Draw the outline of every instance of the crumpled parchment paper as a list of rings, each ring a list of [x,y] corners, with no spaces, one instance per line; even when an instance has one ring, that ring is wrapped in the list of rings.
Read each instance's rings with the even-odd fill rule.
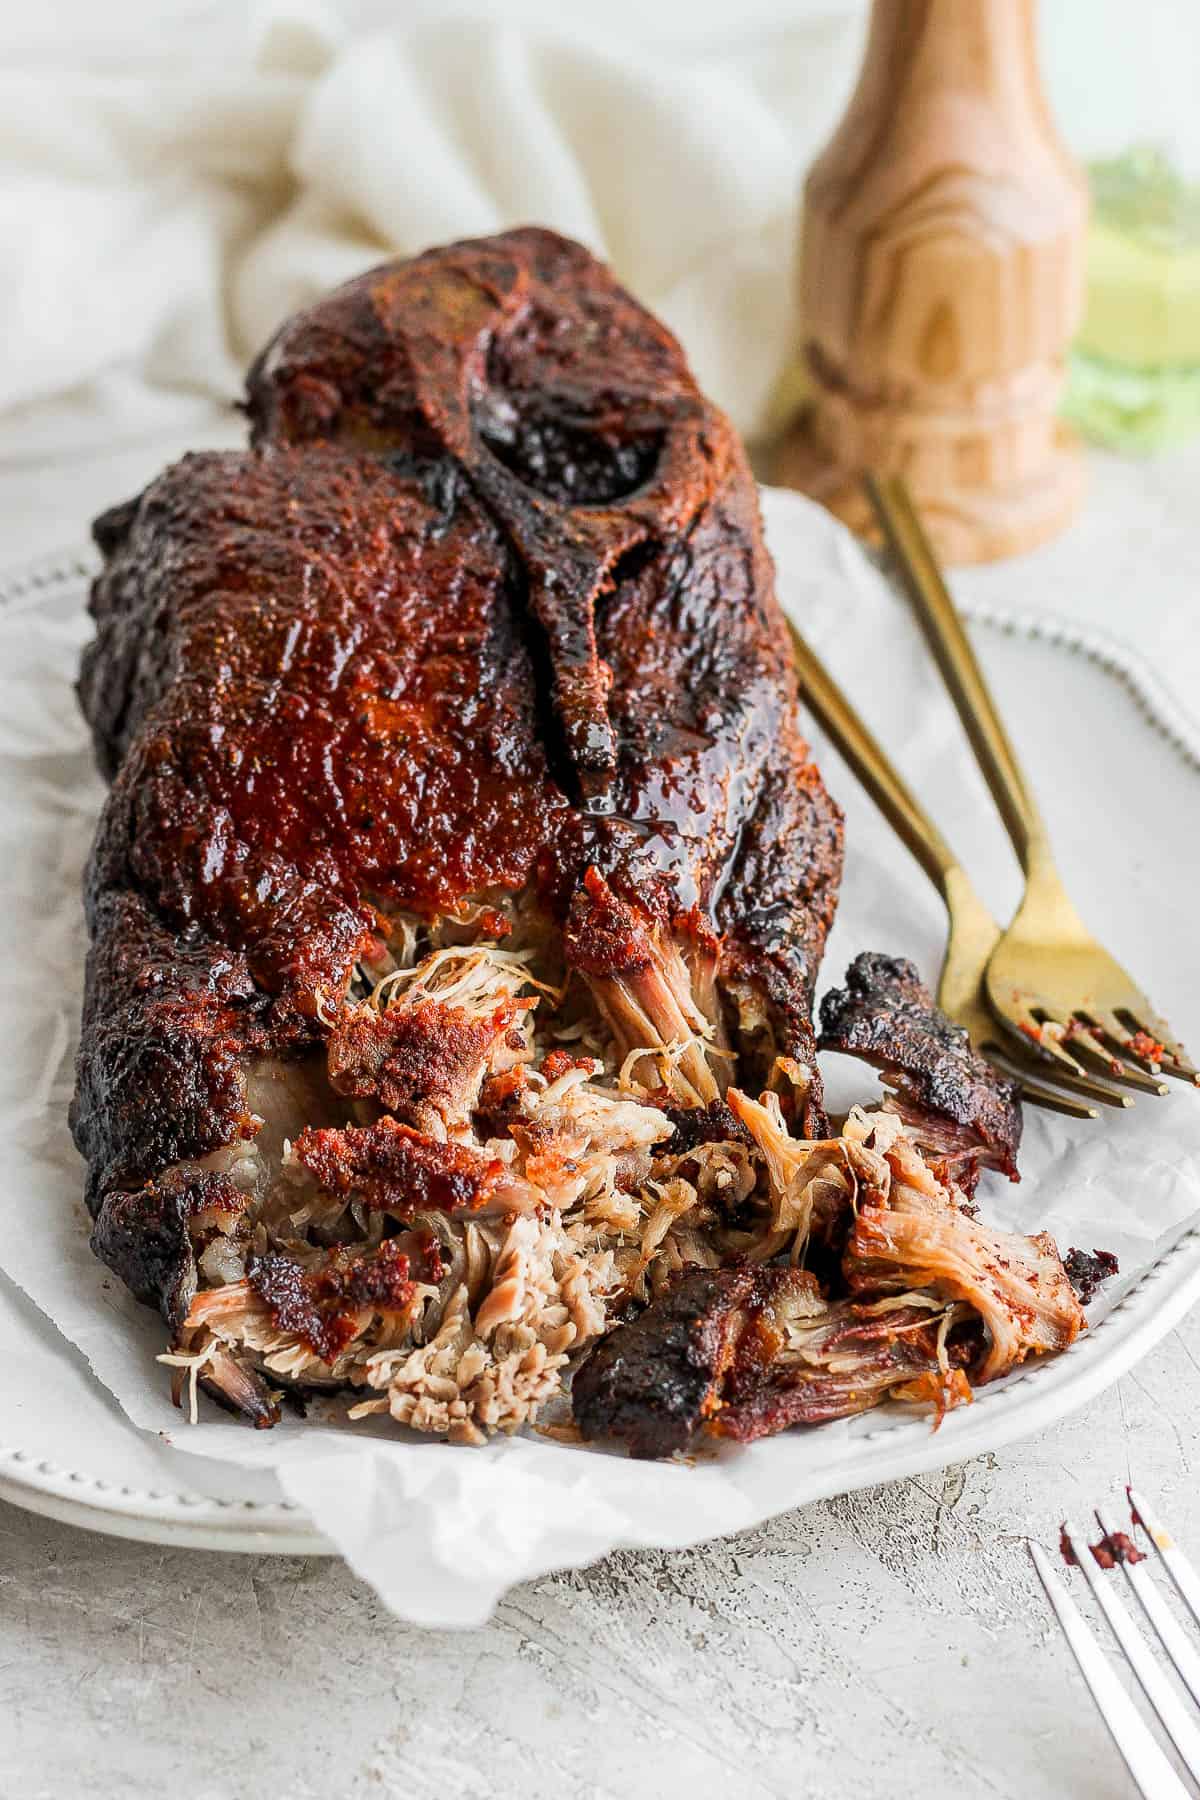
[[[398,1614],[429,1625],[475,1625],[512,1583],[553,1567],[582,1564],[618,1545],[676,1545],[741,1528],[787,1508],[811,1485],[812,1468],[867,1434],[884,1456],[930,1424],[898,1409],[674,1465],[641,1464],[533,1434],[471,1450],[401,1437],[385,1420],[346,1425],[335,1404],[258,1434],[201,1401],[202,1424],[192,1428],[169,1401],[167,1373],[151,1360],[163,1346],[162,1326],[89,1255],[80,1168],[66,1127],[85,947],[78,888],[102,791],[71,688],[79,651],[88,634],[82,580],[73,591],[24,592],[0,612],[0,880],[4,892],[0,992],[7,1027],[0,1071],[0,1132],[7,1147],[0,1265],[80,1351],[135,1425],[201,1457],[274,1469],[283,1488]],[[1157,996],[1181,1035],[1200,1024],[1200,964],[1191,952],[1191,911],[1200,882],[1199,777],[1139,718],[1121,690],[1056,647],[1006,639],[993,631],[979,637],[1016,739],[1034,771],[1065,870],[1094,926]],[[784,599],[949,836],[1001,917],[1019,894],[1016,870],[988,795],[904,604],[839,525],[795,496],[767,494],[769,530]],[[1184,1091],[1088,1126],[1030,1110],[1020,1186],[987,1176],[980,1192],[987,1217],[1014,1228],[1052,1230],[1061,1244],[1116,1250],[1123,1276],[1092,1309],[1093,1320],[1200,1214],[1200,1097]],[[945,936],[938,898],[840,763],[813,735],[830,785],[847,810],[849,852],[839,918],[822,975],[829,985],[863,947],[910,955],[933,981]],[[835,1104],[878,1093],[871,1072],[832,1057],[826,1072]],[[942,1427],[951,1444],[958,1414]]]

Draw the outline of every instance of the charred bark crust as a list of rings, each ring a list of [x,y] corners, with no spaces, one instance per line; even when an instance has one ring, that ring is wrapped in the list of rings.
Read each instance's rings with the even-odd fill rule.
[[[967,1033],[938,1009],[911,961],[865,951],[848,967],[844,986],[827,992],[822,1001],[820,1048],[855,1055],[879,1070],[897,1095],[904,1114],[927,1114],[961,1128],[976,1145],[978,1159],[1016,1179],[1023,1118],[1017,1088],[972,1047]]]

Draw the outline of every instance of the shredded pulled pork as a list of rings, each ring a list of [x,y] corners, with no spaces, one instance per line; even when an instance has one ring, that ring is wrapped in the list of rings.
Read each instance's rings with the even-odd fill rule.
[[[996,1231],[978,1223],[962,1194],[942,1184],[894,1112],[852,1110],[839,1137],[816,1141],[794,1139],[768,1094],[753,1103],[731,1088],[728,1102],[759,1146],[772,1213],[764,1228],[774,1243],[782,1232],[806,1241],[820,1194],[824,1205],[841,1191],[850,1220],[847,1240],[826,1292],[810,1272],[779,1262],[678,1270],[644,1311],[607,1333],[572,1384],[575,1415],[586,1437],[618,1439],[635,1455],[659,1456],[687,1448],[704,1432],[744,1442],[798,1424],[815,1424],[861,1411],[888,1399],[931,1407],[936,1417],[971,1398],[972,1387],[1002,1375],[1028,1355],[1064,1349],[1084,1326],[1083,1315],[1051,1239]]]
[[[385,1396],[361,1402],[351,1409],[352,1418],[387,1411],[398,1423],[448,1436],[454,1442],[480,1443],[489,1429],[511,1433],[534,1417],[539,1407],[557,1391],[569,1353],[600,1334],[607,1320],[602,1295],[612,1278],[603,1256],[582,1257],[571,1248],[556,1217],[545,1223],[525,1218],[514,1220],[494,1256],[486,1295],[472,1312],[468,1285],[456,1285],[442,1309],[437,1332],[419,1348],[375,1351],[363,1364],[362,1381]]]
[[[568,986],[555,948],[528,942],[520,919],[501,941],[470,942],[470,922],[397,921],[329,1017],[321,1060],[264,1065],[251,1086],[254,1130],[177,1177],[187,1194],[199,1284],[169,1355],[178,1394],[203,1388],[264,1424],[273,1421],[281,1389],[350,1391],[354,1418],[376,1414],[465,1444],[533,1422],[582,1355],[601,1343],[576,1378],[576,1409],[587,1431],[622,1434],[644,1454],[679,1448],[700,1428],[739,1441],[903,1398],[941,1413],[1028,1353],[1069,1343],[1082,1318],[1051,1241],[993,1232],[969,1215],[943,1161],[930,1168],[896,1111],[852,1112],[838,1136],[797,1137],[792,1121],[805,1117],[811,1070],[780,1056],[758,1098],[731,1085],[710,940],[686,921],[673,932],[634,913],[593,871],[567,932],[591,934],[570,956],[582,979]]]
[[[532,953],[489,945],[441,946],[414,967],[396,966],[380,976],[363,1002],[345,1004],[334,1017],[327,1048],[329,1081],[336,1094],[371,1103],[434,1137],[470,1136],[470,1118],[486,1077],[529,1060],[531,1053],[530,1016],[538,1003],[536,997],[519,997],[523,986],[547,988],[533,979],[528,966]]]
[[[839,1140],[813,1142],[795,1139],[789,1133],[777,1093],[765,1092],[757,1103],[735,1089],[728,1090],[729,1105],[750,1136],[765,1165],[772,1210],[771,1225],[780,1247],[790,1242],[792,1261],[802,1254],[816,1222],[822,1225],[844,1208],[850,1190]]]
[[[776,1355],[731,1388],[730,1398],[711,1424],[715,1434],[746,1442],[796,1424],[814,1425],[869,1410],[886,1398],[933,1406],[938,1419],[953,1406],[971,1401],[971,1388],[961,1368],[951,1367],[945,1339],[954,1311],[919,1293],[906,1293],[894,1299],[865,1305],[816,1298],[809,1308],[787,1307],[777,1321],[783,1338]]]
[[[583,973],[621,1057],[623,1075],[650,1058],[667,1090],[686,1105],[706,1105],[719,1098],[728,1077],[728,1054],[711,970],[715,957],[696,928],[676,937],[620,898],[595,868],[589,869],[568,917],[566,936],[573,965]],[[707,1000],[711,1012],[702,1011],[700,1001]]]
[[[939,1414],[971,1393],[959,1370],[951,1368],[943,1339],[948,1309],[922,1294],[866,1306],[826,1300],[813,1274],[785,1265],[683,1271],[659,1300],[635,1320],[617,1326],[599,1345],[575,1378],[574,1411],[585,1436],[620,1438],[636,1456],[658,1456],[688,1448],[700,1432],[747,1442],[797,1424],[812,1425],[867,1410],[889,1396],[933,1404]]]
[[[488,944],[435,944],[421,957],[419,931],[407,926],[384,952],[363,973],[362,990],[329,1019],[326,1087],[315,1074],[271,1076],[278,1114],[302,1125],[290,1142],[279,1129],[218,1154],[208,1179],[216,1201],[190,1220],[202,1280],[169,1356],[177,1380],[242,1406],[252,1397],[264,1417],[274,1409],[273,1384],[369,1391],[352,1413],[387,1412],[400,1423],[465,1441],[520,1427],[559,1389],[566,1360],[607,1326],[607,1307],[643,1279],[676,1216],[696,1203],[697,1191],[654,1157],[676,1128],[635,1079],[613,1080],[617,1056],[580,1055],[533,1037],[538,1005],[561,1001],[561,992],[530,973],[531,952]],[[566,1041],[597,1040],[598,1024],[575,1018],[563,1030]],[[667,1251],[676,1265],[687,1252],[683,1241]],[[743,1169],[735,1186],[745,1194],[754,1181]],[[710,1144],[701,1160],[715,1166],[720,1147]]]
[[[869,1298],[916,1288],[965,1304],[980,1318],[987,1347],[973,1378],[982,1383],[1006,1373],[1030,1354],[1065,1349],[1087,1325],[1052,1238],[1045,1234],[1029,1237],[990,1228],[971,1216],[927,1166],[912,1141],[897,1131],[880,1153],[858,1145],[857,1168],[861,1181],[843,1266],[847,1283],[854,1295]]]

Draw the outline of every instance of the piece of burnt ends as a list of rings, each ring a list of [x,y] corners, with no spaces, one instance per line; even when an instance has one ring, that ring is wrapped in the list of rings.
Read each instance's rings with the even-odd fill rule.
[[[932,1403],[941,1411],[970,1394],[958,1371],[939,1365],[938,1318],[922,1305],[880,1308],[824,1299],[812,1272],[776,1264],[707,1270],[694,1267],[679,1272],[664,1295],[602,1339],[575,1376],[571,1392],[575,1417],[585,1438],[619,1441],[636,1458],[664,1457],[693,1447],[703,1435],[746,1443],[797,1425],[815,1425],[870,1409],[889,1394]]]
[[[859,1057],[878,1069],[890,1094],[884,1104],[902,1116],[930,1163],[940,1165],[965,1193],[972,1194],[981,1166],[997,1169],[1015,1180],[1023,1117],[1016,1087],[972,1048],[968,1034],[939,1010],[911,961],[865,951],[850,964],[843,987],[829,991],[822,999],[820,1048]]]
[[[1119,1263],[1115,1254],[1101,1249],[1094,1249],[1089,1252],[1072,1247],[1063,1260],[1063,1268],[1082,1306],[1090,1305],[1102,1283],[1119,1274]]]
[[[520,896],[555,938],[585,946],[618,913],[630,927],[629,956],[589,975],[619,1027],[634,1015],[666,1044],[728,1027],[746,1083],[765,1082],[777,1053],[810,1070],[799,1122],[812,1135],[824,1126],[811,1017],[813,987],[841,876],[842,820],[810,758],[752,475],[735,431],[699,390],[677,342],[585,249],[550,232],[528,228],[442,248],[367,272],[288,321],[249,371],[251,449],[189,455],[94,526],[104,565],[91,593],[96,635],[84,654],[78,692],[110,790],[89,864],[85,900],[91,946],[73,1118],[100,1254],[176,1327],[197,1284],[193,1221],[209,1169],[254,1167],[253,1211],[277,1178],[281,1146],[308,1125],[341,1126],[374,1067],[408,1117],[458,1104],[466,1048],[435,1097],[417,1092],[400,1026],[338,1037],[331,1085],[327,1049],[357,963],[378,943],[379,911],[435,920]],[[703,1052],[690,1055],[700,1100],[713,1100]],[[316,1093],[327,1117],[289,1096]]]
[[[616,1327],[605,1336],[574,1376],[571,1393],[574,1416],[585,1438],[617,1440],[636,1458],[664,1457],[686,1449],[720,1404],[720,1387],[762,1295],[786,1271],[745,1268],[714,1270],[691,1268],[681,1272],[664,1295],[635,1318]]]

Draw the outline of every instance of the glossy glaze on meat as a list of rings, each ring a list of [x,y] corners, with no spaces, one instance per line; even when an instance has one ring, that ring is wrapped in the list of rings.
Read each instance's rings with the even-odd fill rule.
[[[823,1125],[809,1008],[841,871],[841,824],[802,739],[791,664],[745,456],[727,420],[700,395],[676,342],[580,247],[538,229],[443,248],[365,275],[287,323],[250,372],[251,450],[189,456],[95,526],[105,565],[92,593],[97,635],[85,654],[79,692],[111,790],[90,862],[86,899],[91,945],[73,1130],[86,1161],[97,1252],[177,1326],[197,1289],[187,1230],[211,1177],[245,1167],[240,1145],[279,1165],[275,1101],[292,1083],[320,1090],[326,1044],[354,971],[400,912],[432,920],[523,897],[553,934],[569,920],[581,946],[609,907],[625,907],[652,953],[650,972],[588,972],[619,1030],[634,1008],[664,1035],[678,1011],[736,1047],[755,1080],[783,1053],[807,1071],[797,1104],[806,1131]],[[698,1055],[694,1089],[710,1105],[723,1082]]]

